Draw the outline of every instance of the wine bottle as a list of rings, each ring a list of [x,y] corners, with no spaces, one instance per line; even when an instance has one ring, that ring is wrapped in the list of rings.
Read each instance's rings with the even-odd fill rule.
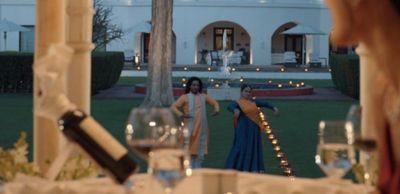
[[[121,184],[125,182],[127,178],[137,170],[139,166],[128,154],[127,149],[120,144],[112,135],[92,118],[80,110],[73,110],[65,113],[59,120],[59,127],[63,134],[71,141],[76,143],[109,174],[110,174],[115,181]]]

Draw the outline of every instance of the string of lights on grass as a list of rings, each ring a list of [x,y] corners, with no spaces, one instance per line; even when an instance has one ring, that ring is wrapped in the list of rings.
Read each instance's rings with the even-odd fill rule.
[[[270,141],[276,156],[276,157],[279,161],[280,166],[283,171],[284,175],[288,176],[289,177],[294,178],[295,176],[293,169],[292,169],[288,160],[281,147],[279,143],[279,141],[275,134],[274,134],[272,129],[268,123],[263,112],[262,112],[259,107],[259,116],[263,128],[263,132],[267,135],[267,137]]]

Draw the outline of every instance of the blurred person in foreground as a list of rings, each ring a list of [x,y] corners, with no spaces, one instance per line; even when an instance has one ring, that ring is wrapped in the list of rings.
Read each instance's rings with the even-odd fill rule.
[[[360,61],[367,61],[367,63],[373,65],[376,70],[371,77],[374,81],[367,87],[373,88],[368,97],[373,99],[372,107],[373,113],[372,122],[369,122],[376,131],[379,157],[379,171],[377,187],[381,194],[400,194],[400,85],[400,60],[399,56],[400,48],[400,0],[324,0],[331,11],[333,20],[333,28],[330,39],[333,44],[340,46],[358,45],[357,52],[360,56]]]

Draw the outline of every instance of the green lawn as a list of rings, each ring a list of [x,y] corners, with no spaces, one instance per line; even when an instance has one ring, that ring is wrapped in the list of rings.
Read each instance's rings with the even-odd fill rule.
[[[319,177],[323,174],[314,163],[314,156],[316,148],[317,136],[317,127],[319,120],[326,119],[344,119],[346,113],[350,105],[358,102],[354,101],[316,101],[294,100],[270,100],[271,103],[280,108],[281,115],[278,117],[271,116],[270,112],[267,113],[270,123],[280,140],[283,151],[287,154],[289,160],[298,176],[305,177]],[[0,94],[0,146],[6,148],[11,146],[17,139],[20,131],[26,131],[28,134],[30,145],[32,145],[32,99],[30,94]],[[220,101],[221,111],[218,116],[209,118],[211,132],[210,137],[209,154],[205,159],[204,167],[217,168],[223,168],[230,146],[233,140],[232,115],[226,109],[228,102]],[[136,107],[141,101],[141,99],[102,99],[94,98],[92,101],[92,115],[120,141],[124,143],[124,126],[130,110],[132,107]],[[273,174],[281,174],[277,161],[271,149],[269,142],[265,138],[264,143],[266,172]],[[330,85],[326,81],[325,85]]]

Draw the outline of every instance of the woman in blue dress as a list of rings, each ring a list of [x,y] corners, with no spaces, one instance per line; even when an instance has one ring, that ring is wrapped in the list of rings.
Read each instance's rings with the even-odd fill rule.
[[[241,171],[255,172],[259,173],[264,171],[264,164],[262,146],[262,142],[258,107],[264,107],[273,110],[276,115],[280,111],[275,107],[268,103],[257,100],[252,100],[251,93],[252,88],[248,85],[244,84],[241,88],[241,96],[238,101],[234,101],[228,106],[228,110],[234,114],[234,125],[235,131],[233,144],[224,167],[228,169],[233,169]]]

